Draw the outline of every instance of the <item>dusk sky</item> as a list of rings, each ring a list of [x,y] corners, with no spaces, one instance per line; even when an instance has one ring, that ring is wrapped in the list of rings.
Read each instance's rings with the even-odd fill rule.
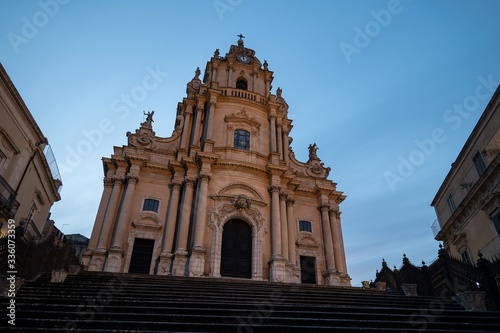
[[[135,131],[144,119],[143,111],[154,111],[154,129],[157,135],[165,137],[172,135],[177,104],[185,95],[186,84],[192,79],[198,66],[202,70],[217,48],[223,56],[236,41],[238,33],[245,35],[245,46],[254,50],[261,61],[266,60],[274,73],[273,92],[280,86],[289,107],[289,118],[293,120],[292,147],[298,160],[307,161],[309,144],[317,143],[319,158],[332,169],[329,177],[348,198],[341,204],[343,232],[348,270],[354,286],[361,286],[361,281],[373,279],[383,257],[392,266],[400,267],[404,252],[413,263],[431,262],[437,257],[438,245],[430,229],[436,217],[430,203],[500,81],[500,0],[443,0],[255,1],[247,0],[165,1],[43,0],[37,1],[1,0],[0,5],[0,60],[53,149],[63,179],[62,200],[53,205],[52,218],[65,234],[78,233],[90,236],[102,191],[103,170],[101,158],[111,156],[114,147],[126,144],[126,131]],[[155,78],[144,85],[147,76]]]

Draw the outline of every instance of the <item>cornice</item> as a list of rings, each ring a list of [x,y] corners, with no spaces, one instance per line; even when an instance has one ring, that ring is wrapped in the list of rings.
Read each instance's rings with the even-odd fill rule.
[[[33,131],[38,141],[47,142],[47,140],[35,120],[33,116],[25,104],[21,96],[5,70],[2,64],[0,62],[0,83],[4,86],[19,110],[21,115],[25,118]]]
[[[470,190],[469,192],[451,216],[446,222],[435,238],[437,240],[443,240],[446,234],[450,233],[454,229],[459,229],[477,209],[484,208],[493,193],[500,185],[500,154],[489,165],[485,173]]]
[[[267,174],[267,172],[266,168],[261,166],[261,167],[255,165],[247,164],[238,161],[228,160],[218,160],[211,166],[214,167],[227,167],[245,169],[250,170],[257,171],[261,173]]]

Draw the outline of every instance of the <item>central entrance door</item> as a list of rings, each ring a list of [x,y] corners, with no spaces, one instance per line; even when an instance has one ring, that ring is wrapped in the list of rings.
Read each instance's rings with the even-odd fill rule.
[[[154,245],[154,240],[148,239],[135,238],[129,269],[129,273],[142,273],[149,274],[150,270],[151,263]]]
[[[220,272],[222,276],[228,277],[251,278],[252,262],[252,234],[251,227],[244,221],[238,219],[234,219],[229,221],[224,225],[222,239],[221,264]]]

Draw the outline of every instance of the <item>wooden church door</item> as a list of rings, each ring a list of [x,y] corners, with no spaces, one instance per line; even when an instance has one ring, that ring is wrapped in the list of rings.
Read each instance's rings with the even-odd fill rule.
[[[236,219],[234,219],[227,222],[224,226],[222,238],[221,264],[221,268],[220,270],[221,276],[245,278],[251,278],[252,266],[252,231],[250,225],[244,221]]]

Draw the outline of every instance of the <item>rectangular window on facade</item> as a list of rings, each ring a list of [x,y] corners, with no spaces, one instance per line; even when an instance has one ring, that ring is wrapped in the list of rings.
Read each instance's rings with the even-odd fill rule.
[[[149,211],[158,212],[159,202],[158,200],[152,199],[146,199],[144,200],[143,211]]]
[[[469,255],[467,249],[462,249],[464,250],[460,251],[461,257],[463,262],[466,263],[471,263],[471,260]]]
[[[491,219],[498,234],[500,234],[500,212],[499,212],[495,214]]]
[[[456,208],[452,195],[450,194],[447,199],[447,203],[450,210],[452,214],[455,212]]]
[[[234,147],[239,149],[250,150],[250,134],[248,131],[242,130],[235,130],[234,133]]]
[[[486,167],[484,161],[480,152],[478,150],[475,155],[473,157],[473,162],[479,176],[482,176],[485,171],[486,171]]]
[[[312,226],[311,222],[307,221],[299,221],[299,231],[313,232],[312,231]]]

